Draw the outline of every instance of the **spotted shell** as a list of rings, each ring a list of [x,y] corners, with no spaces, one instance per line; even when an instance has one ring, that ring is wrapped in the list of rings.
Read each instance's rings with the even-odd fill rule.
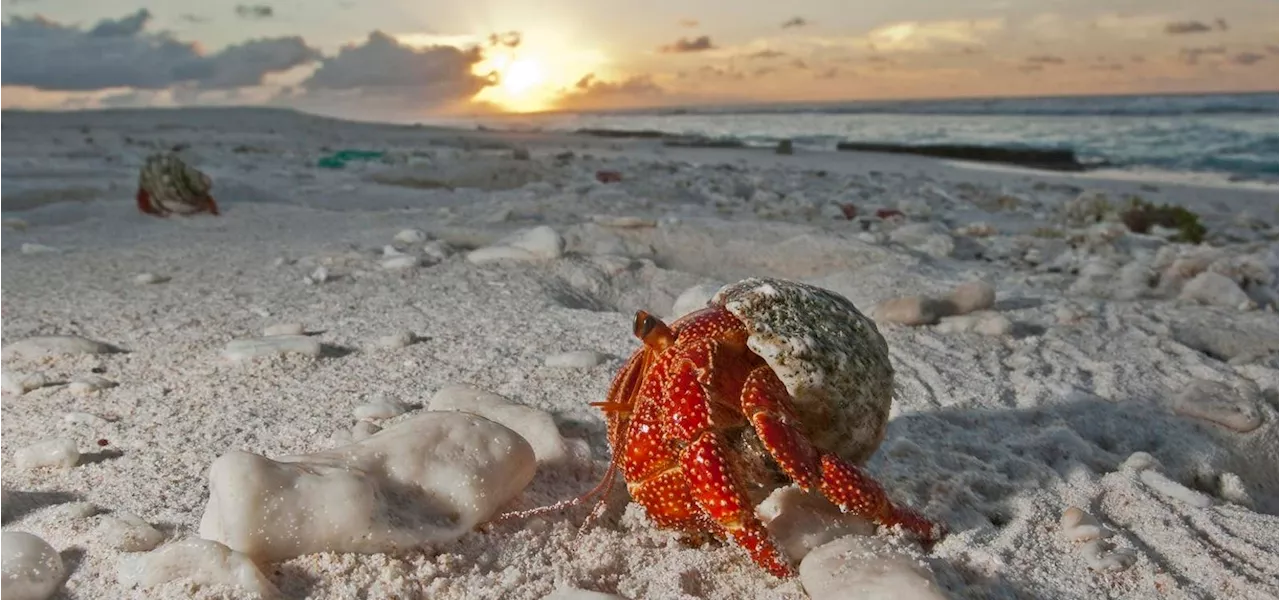
[[[784,279],[752,278],[722,287],[710,302],[723,307],[744,322],[749,332],[748,347],[767,362],[791,394],[812,443],[859,465],[873,454],[883,439],[889,417],[893,388],[893,372],[886,342],[873,321],[861,313],[847,298],[822,288]]]
[[[139,174],[139,188],[146,191],[152,204],[163,211],[181,214],[190,214],[206,210],[207,198],[212,187],[212,181],[210,177],[181,160],[176,154],[169,152],[152,154],[146,160]]]

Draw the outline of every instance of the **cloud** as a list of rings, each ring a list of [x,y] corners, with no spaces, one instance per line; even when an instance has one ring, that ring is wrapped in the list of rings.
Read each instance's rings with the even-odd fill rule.
[[[322,61],[320,67],[305,80],[293,94],[280,96],[279,103],[319,112],[338,114],[357,114],[387,119],[399,119],[437,109],[448,109],[465,104],[484,88],[496,82],[496,76],[484,77],[476,75],[471,70],[483,59],[480,47],[463,48],[439,45],[419,48],[403,44],[386,33],[374,30],[362,44],[347,44],[337,54]]]
[[[1164,30],[1166,34],[1173,35],[1198,34],[1213,31],[1213,27],[1201,21],[1179,21],[1166,24]]]
[[[1280,49],[1277,45],[1268,45],[1263,48],[1266,52],[1274,56],[1277,54]]]
[[[1226,51],[1224,46],[1218,45],[1219,46],[1185,48],[1179,49],[1178,59],[1185,64],[1190,65],[1198,65],[1202,58],[1210,56],[1220,56],[1225,55]]]
[[[796,16],[786,21],[781,24],[781,29],[796,28],[807,26],[809,21],[802,17]]]
[[[894,23],[876,28],[869,32],[866,41],[877,50],[893,52],[898,51],[926,51],[942,45],[982,46],[987,37],[1004,29],[1005,25],[1004,19],[989,19],[962,20],[925,22],[917,21],[909,21]]]
[[[563,92],[557,103],[563,109],[586,109],[625,105],[630,106],[652,104],[667,93],[647,75],[638,75],[615,81],[597,79],[594,74],[587,74],[577,81],[575,85]]]
[[[1061,57],[1052,55],[1037,55],[1033,56],[1025,57],[1025,62],[1030,65],[1060,65],[1065,64],[1066,60]]]
[[[264,19],[274,17],[274,9],[270,5],[260,4],[248,5],[240,4],[235,7],[235,12],[237,16],[247,19]]]
[[[488,36],[488,42],[491,47],[498,47],[515,48],[520,46],[522,42],[522,34],[518,31],[509,31],[502,33],[493,33]]]
[[[697,19],[692,19],[686,18],[678,21],[679,25],[684,28],[697,28],[700,24]]]
[[[763,49],[746,55],[746,58],[751,59],[771,59],[786,56],[787,53],[772,49]]]
[[[1250,65],[1265,60],[1266,56],[1263,54],[1252,52],[1242,52],[1231,56],[1230,61],[1235,64],[1245,66]]]
[[[680,38],[676,42],[660,47],[659,51],[663,53],[688,53],[704,51],[714,49],[715,46],[709,36],[704,35],[694,38]]]
[[[104,19],[87,30],[74,26],[63,25],[41,17],[14,17],[0,28],[0,50],[8,57],[0,74],[0,83],[54,91],[88,91],[115,88],[158,89],[174,86],[209,88],[249,86],[260,84],[268,74],[287,70],[320,59],[319,51],[310,47],[299,37],[251,40],[213,54],[203,54],[196,44],[180,41],[168,33],[149,33],[143,30],[152,15],[144,9],[118,19]]]
[[[180,20],[190,23],[203,23],[210,20],[206,17],[190,13],[184,13],[179,16]]]
[[[835,67],[830,67],[814,74],[814,79],[825,80],[835,79],[840,73],[839,69]]]

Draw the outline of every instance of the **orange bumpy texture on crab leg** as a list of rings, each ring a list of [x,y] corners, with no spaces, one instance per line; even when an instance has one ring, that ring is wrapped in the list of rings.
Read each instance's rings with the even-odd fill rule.
[[[743,387],[742,410],[749,418],[765,448],[788,476],[806,491],[816,487],[843,512],[856,514],[885,527],[901,526],[927,546],[941,538],[943,533],[940,528],[912,510],[894,505],[879,484],[862,469],[832,454],[818,451],[798,428],[798,419],[785,386],[766,365],[752,371]]]

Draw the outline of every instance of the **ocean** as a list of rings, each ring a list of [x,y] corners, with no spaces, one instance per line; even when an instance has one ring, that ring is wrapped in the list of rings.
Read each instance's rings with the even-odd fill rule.
[[[528,128],[569,131],[581,129],[650,130],[679,135],[737,139],[750,146],[772,146],[782,139],[791,139],[797,148],[834,150],[838,142],[866,142],[904,145],[955,144],[998,147],[1071,150],[1083,163],[1105,163],[1108,168],[1152,174],[1199,175],[1221,180],[1277,183],[1280,102],[1277,93],[1117,96],[847,102],[842,103],[709,106],[599,113],[563,113],[482,119],[478,123],[497,128]]]

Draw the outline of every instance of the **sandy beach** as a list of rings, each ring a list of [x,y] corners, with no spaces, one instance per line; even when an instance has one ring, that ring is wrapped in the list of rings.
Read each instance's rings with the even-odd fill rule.
[[[60,554],[56,598],[249,598],[263,591],[289,598],[588,598],[588,591],[638,599],[841,598],[1274,598],[1280,590],[1277,531],[1277,192],[1274,186],[1219,186],[969,165],[913,155],[662,146],[660,142],[355,123],[271,109],[186,109],[61,113],[7,112],[3,136],[3,530],[35,534]],[[895,370],[895,393],[886,438],[866,466],[894,499],[947,526],[950,532],[930,553],[893,531],[854,541],[897,560],[880,580],[851,563],[850,574],[807,560],[799,578],[774,579],[732,544],[689,545],[651,523],[619,483],[598,520],[579,531],[590,507],[488,524],[494,513],[548,505],[592,490],[610,462],[601,402],[614,375],[641,343],[631,334],[637,309],[669,319],[708,300],[718,287],[749,277],[790,278],[834,291],[877,320]],[[233,491],[253,480],[250,454],[278,460],[369,442],[456,400],[442,391],[459,383],[509,400],[490,417],[520,435],[473,467],[507,483],[529,476],[506,497],[471,481],[477,500],[460,512],[380,491],[349,511],[394,509],[444,519],[391,525],[433,540],[384,552],[252,552],[236,546]],[[148,154],[170,150],[211,177],[221,215],[154,218],[134,207],[139,170]],[[1178,228],[1133,232],[1123,219],[1132,197],[1191,210],[1205,230],[1200,244],[1178,241]],[[190,550],[190,559],[146,562],[171,546],[221,530],[229,555]],[[994,290],[994,301],[942,311],[929,308],[967,283]],[[317,162],[344,149],[380,153],[327,169]],[[210,466],[231,452],[247,461],[213,478]],[[356,456],[339,450],[315,474]],[[833,532],[800,553],[840,543]],[[867,596],[848,596],[849,581],[863,581]],[[432,466],[454,459],[426,450]],[[817,589],[826,575],[847,585]]]

